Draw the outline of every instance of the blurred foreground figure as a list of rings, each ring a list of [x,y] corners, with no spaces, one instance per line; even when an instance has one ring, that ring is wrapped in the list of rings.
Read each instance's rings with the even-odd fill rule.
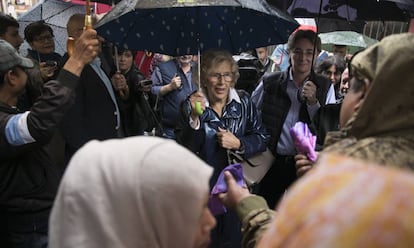
[[[84,248],[117,247],[132,248],[143,247],[157,247],[204,248],[208,246],[210,241],[210,231],[215,225],[215,220],[207,206],[209,191],[208,183],[213,169],[191,152],[171,140],[154,137],[139,136],[123,139],[116,139],[100,142],[95,140],[86,144],[73,157],[64,175],[51,216],[50,247],[80,247]]]
[[[394,168],[390,168],[360,160],[356,160],[326,153],[318,162],[316,168],[302,178],[290,189],[277,208],[275,213],[269,209],[261,197],[252,195],[237,185],[232,177],[227,174],[228,193],[221,195],[226,205],[235,208],[243,222],[243,247],[273,248],[278,247],[412,247],[414,243],[414,228],[412,224],[414,220],[414,174],[410,171]]]
[[[414,247],[414,241],[414,215],[414,176],[413,172],[391,168],[387,168],[365,162],[333,156],[327,156],[322,159],[313,173],[299,181],[291,190],[278,208],[275,220],[258,244],[258,247],[393,247]]]
[[[383,164],[394,164],[398,166],[414,169],[414,103],[413,99],[414,93],[413,81],[414,75],[414,45],[414,34],[410,33],[387,36],[380,42],[353,57],[349,72],[349,89],[343,100],[340,113],[340,131],[327,133],[324,151],[334,152]],[[301,175],[311,168],[311,163],[302,155],[296,155],[296,162],[297,174]]]

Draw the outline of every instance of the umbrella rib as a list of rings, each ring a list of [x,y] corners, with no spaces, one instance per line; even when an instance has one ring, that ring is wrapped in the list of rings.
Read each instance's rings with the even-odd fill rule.
[[[73,6],[69,6],[52,15],[48,17],[44,18],[41,19],[48,20],[49,20],[54,17],[57,16],[71,8],[75,7]]]

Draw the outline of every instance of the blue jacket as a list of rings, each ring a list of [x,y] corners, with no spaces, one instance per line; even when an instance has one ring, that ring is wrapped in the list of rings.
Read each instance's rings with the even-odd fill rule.
[[[221,117],[218,116],[212,108],[207,107],[200,117],[200,127],[197,131],[190,127],[189,122],[189,118],[191,108],[188,99],[183,106],[183,116],[181,124],[176,134],[178,142],[197,154],[210,165],[214,167],[214,172],[210,182],[215,182],[221,170],[228,166],[227,151],[218,144],[216,137],[218,126],[233,133],[241,141],[244,153],[243,157],[248,158],[257,153],[265,151],[266,147],[267,137],[260,115],[250,98],[247,92],[241,90],[237,91],[231,88],[230,99],[231,99],[225,107]]]
[[[158,91],[161,86],[169,84],[172,78],[176,75],[180,76],[182,81],[182,87],[176,90],[174,90],[168,93],[161,98],[160,107],[161,122],[163,126],[173,128],[175,127],[179,119],[180,113],[180,107],[183,101],[191,94],[199,88],[194,84],[188,81],[186,76],[179,66],[177,60],[171,60],[160,64],[152,76],[153,86],[153,93],[157,94],[157,90],[154,89],[158,87]],[[160,78],[159,79],[160,74],[162,82],[159,82]]]

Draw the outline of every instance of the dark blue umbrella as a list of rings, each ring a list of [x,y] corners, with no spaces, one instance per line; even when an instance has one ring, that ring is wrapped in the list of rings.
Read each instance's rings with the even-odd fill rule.
[[[147,50],[170,55],[195,54],[211,48],[219,48],[228,50],[234,54],[259,47],[275,44],[285,43],[294,29],[298,27],[298,23],[290,16],[267,4],[265,0],[166,0],[162,1],[150,0],[122,0],[96,25],[96,29],[100,35],[117,46],[135,50]]]

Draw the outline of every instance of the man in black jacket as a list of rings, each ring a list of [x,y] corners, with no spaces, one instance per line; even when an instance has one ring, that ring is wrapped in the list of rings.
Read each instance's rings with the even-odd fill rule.
[[[11,45],[5,41],[0,40],[0,190],[0,247],[45,247],[47,243],[48,218],[63,170],[54,164],[51,156],[49,142],[54,133],[56,127],[61,120],[65,112],[73,102],[74,98],[72,93],[77,84],[83,67],[94,59],[97,55],[99,42],[96,38],[96,31],[89,30],[76,42],[73,56],[67,61],[57,79],[46,83],[42,94],[29,111],[21,112],[16,108],[18,98],[24,91],[28,74],[23,69],[33,67],[33,63],[28,59],[21,57]]]
[[[60,130],[65,142],[65,163],[67,164],[72,156],[79,148],[92,139],[103,140],[125,136],[119,105],[109,75],[111,68],[106,60],[103,52],[101,43],[99,54],[92,62],[84,67],[79,79],[80,83],[75,90],[77,96],[74,103],[67,112],[61,124]],[[77,18],[70,18],[67,25],[68,31],[82,29],[84,24],[79,20],[84,20],[84,15],[76,14]],[[76,39],[82,33],[67,33]]]

